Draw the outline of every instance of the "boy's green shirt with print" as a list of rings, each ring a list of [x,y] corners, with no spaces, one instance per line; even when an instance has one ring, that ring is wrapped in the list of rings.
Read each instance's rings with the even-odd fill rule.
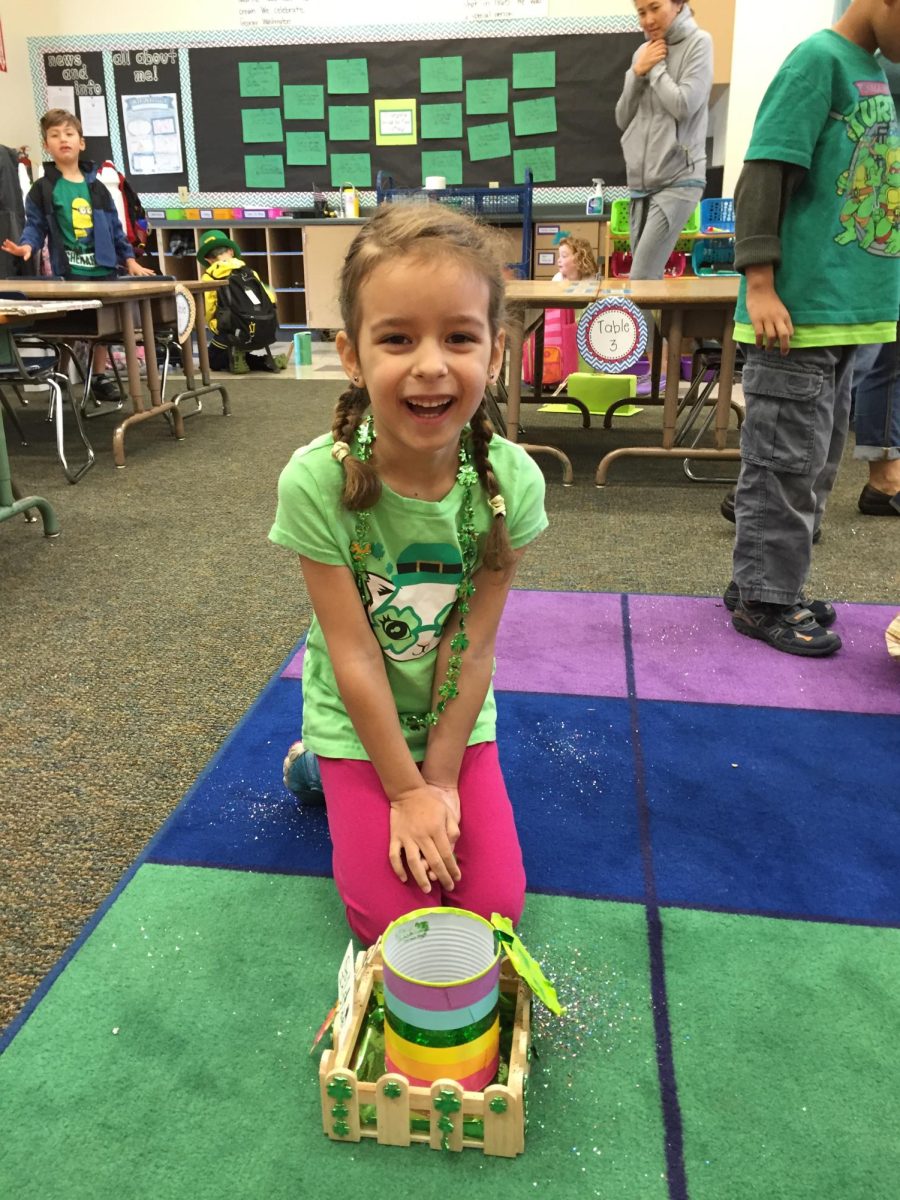
[[[788,58],[767,91],[758,114],[746,159],[783,161],[806,168],[806,177],[789,202],[781,224],[782,262],[775,267],[775,289],[788,310],[795,326],[873,327],[871,337],[858,328],[847,342],[891,340],[900,308],[900,143],[894,104],[884,72],[875,57],[832,30],[823,30],[800,44]],[[742,278],[735,317],[739,341],[741,325],[751,325],[746,306],[746,280]],[[890,329],[887,339],[878,334],[879,325]]]
[[[85,179],[75,182],[61,177],[53,187],[53,206],[62,237],[72,276],[87,278],[110,275],[108,269],[97,265],[94,250],[93,208],[88,184]]]

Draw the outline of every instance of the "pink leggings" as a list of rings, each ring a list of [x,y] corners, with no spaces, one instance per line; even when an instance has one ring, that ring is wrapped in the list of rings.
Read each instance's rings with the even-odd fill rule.
[[[333,873],[353,933],[367,946],[373,943],[390,923],[403,914],[419,908],[448,905],[469,909],[489,919],[494,910],[518,923],[524,904],[525,876],[513,814],[499,764],[495,741],[467,747],[459,776],[461,834],[454,851],[462,875],[452,892],[446,892],[435,882],[430,893],[423,893],[411,876],[405,884],[396,877],[388,859],[390,805],[375,771],[369,761],[319,758],[333,849]]]

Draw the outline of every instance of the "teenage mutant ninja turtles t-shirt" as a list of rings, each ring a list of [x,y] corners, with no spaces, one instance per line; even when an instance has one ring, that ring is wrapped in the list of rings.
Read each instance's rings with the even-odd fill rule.
[[[811,36],[792,52],[770,86],[759,109],[746,159],[782,161],[806,168],[806,176],[788,204],[781,225],[782,262],[775,267],[775,289],[791,315],[794,326],[872,326],[870,337],[857,328],[851,337],[832,332],[826,344],[891,340],[900,298],[900,150],[894,106],[885,75],[876,57],[829,28]],[[735,320],[737,340],[755,340],[746,307],[746,281],[742,278]]]
[[[87,181],[74,182],[61,177],[56,183],[53,190],[53,204],[72,276],[94,277],[110,275],[109,269],[97,265],[94,250],[93,208]]]
[[[371,510],[366,538],[369,548],[367,563],[368,618],[382,649],[387,676],[400,715],[418,715],[430,710],[438,643],[455,602],[462,566],[458,521],[464,490],[458,481],[440,502],[403,497],[383,485],[381,498]],[[356,537],[357,515],[341,505],[344,470],[331,456],[333,437],[328,433],[296,451],[280,476],[276,518],[268,538],[318,562],[352,569],[351,543]],[[326,757],[368,759],[342,702],[320,625],[314,616],[308,635],[303,668],[303,746]],[[495,435],[490,444],[490,462],[506,504],[508,532],[514,549],[527,545],[546,527],[543,475],[535,462],[522,448]],[[484,490],[478,482],[472,489],[475,528],[479,544],[478,565],[493,516]],[[469,744],[495,740],[496,710],[491,687],[470,736]],[[415,760],[424,759],[428,732],[403,729],[407,743]]]

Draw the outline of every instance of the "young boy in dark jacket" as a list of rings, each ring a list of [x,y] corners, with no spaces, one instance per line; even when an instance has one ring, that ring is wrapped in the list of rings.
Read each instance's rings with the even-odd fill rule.
[[[25,201],[25,225],[19,245],[6,239],[1,248],[28,261],[47,241],[53,273],[71,281],[114,278],[120,265],[132,276],[153,276],[154,272],[139,265],[123,230],[110,192],[97,178],[95,165],[79,156],[85,151],[81,122],[65,109],[51,109],[41,119],[43,145],[54,161],[45,166],[45,175],[34,183]],[[98,400],[115,401],[120,398],[115,383],[104,374],[109,358],[105,347],[97,346],[94,352],[92,392]]]

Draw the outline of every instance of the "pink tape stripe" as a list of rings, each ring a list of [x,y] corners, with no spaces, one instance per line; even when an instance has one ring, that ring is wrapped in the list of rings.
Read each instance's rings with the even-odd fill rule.
[[[383,970],[385,991],[411,1007],[433,1011],[454,1011],[477,1003],[499,987],[500,964],[498,960],[481,978],[471,982],[453,986],[439,987],[412,983],[399,977],[385,964]]]

